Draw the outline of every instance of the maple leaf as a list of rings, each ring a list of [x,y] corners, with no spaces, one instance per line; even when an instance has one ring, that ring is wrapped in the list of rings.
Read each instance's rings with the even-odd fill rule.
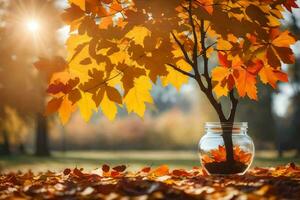
[[[124,172],[125,171],[127,167],[124,165],[120,165],[112,168],[114,169],[113,170],[120,172]]]
[[[233,64],[232,61],[228,60],[228,56],[226,54],[218,53],[219,61],[219,62],[221,66],[215,67],[212,71],[212,81],[217,83],[214,86],[213,90],[216,94],[219,99],[222,96],[227,96],[229,91],[233,89],[235,82],[236,71],[238,71],[236,69],[240,67],[240,63],[236,62],[237,63]]]
[[[115,119],[117,112],[117,107],[115,103],[109,99],[108,94],[107,96],[107,91],[104,95],[102,100],[100,104],[101,109],[104,115],[110,120],[111,120]]]
[[[211,157],[212,157],[214,161],[218,162],[222,162],[226,160],[226,151],[224,146],[219,145],[218,148],[219,149],[211,150],[210,154],[211,152]]]
[[[272,29],[270,32],[271,44],[268,48],[267,46],[266,55],[268,59],[268,63],[273,67],[276,68],[281,65],[280,60],[285,63],[288,64],[293,64],[295,61],[295,57],[291,49],[290,50],[290,45],[293,45],[296,41],[296,39],[291,34],[289,31],[285,31],[281,33],[278,29]]]
[[[212,81],[215,82],[213,90],[217,96],[217,98],[219,98],[223,96],[227,96],[229,91],[229,87],[232,87],[233,83],[234,80],[231,72],[229,68],[223,67],[215,67],[212,71]]]
[[[145,38],[151,36],[151,32],[145,27],[141,26],[134,26],[136,27],[132,27],[134,28],[128,32],[125,36],[127,38],[133,40],[136,45],[142,45],[140,46],[144,47],[144,42]]]
[[[202,162],[205,164],[215,162],[222,162],[226,161],[226,151],[225,146],[223,146],[219,145],[217,149],[212,149],[209,153],[202,156]],[[249,164],[250,161],[252,157],[252,154],[245,151],[240,148],[240,146],[237,146],[237,145],[233,147],[234,156],[234,160],[237,161],[247,164]]]
[[[210,14],[214,13],[213,12],[213,2],[214,4],[213,0],[196,0],[195,2],[196,4],[201,6],[202,7]]]
[[[77,104],[79,108],[81,115],[86,122],[88,122],[90,119],[93,113],[93,111],[97,112],[97,108],[95,103],[92,98],[92,94],[88,93],[81,93],[81,98],[78,102]]]
[[[248,153],[244,151],[239,147],[241,146],[234,146],[234,159],[237,161],[239,161],[246,164],[250,164],[249,163],[251,159],[252,155],[251,153]]]
[[[285,6],[288,11],[292,12],[292,8],[299,8],[299,7],[296,2],[296,0],[286,0],[284,1],[283,2],[284,7]]]
[[[125,63],[120,63],[122,64],[118,64],[116,68],[120,71],[122,71],[124,75],[122,76],[121,81],[123,85],[124,91],[124,96],[126,96],[129,91],[134,87],[134,83],[135,79],[139,78],[141,76],[146,75],[146,73],[145,69],[133,66],[128,67]]]
[[[73,25],[77,23],[74,23],[74,21],[79,20],[83,17],[85,16],[85,12],[77,5],[75,4],[71,4],[71,6],[65,10],[65,11],[61,16],[64,22],[72,26],[75,26]]]
[[[260,70],[259,75],[262,82],[266,84],[268,83],[269,84],[274,88],[276,88],[276,85],[277,81],[288,82],[288,77],[286,73],[282,72],[279,70],[272,68],[274,67],[267,66],[265,67],[264,67]]]
[[[135,86],[130,90],[124,98],[124,102],[127,108],[128,112],[134,112],[138,114],[138,115],[142,117],[145,113],[146,107],[145,103],[149,103],[152,104],[153,102],[150,92],[152,85],[149,79],[145,76],[140,77],[133,82],[135,82]]]
[[[167,68],[168,74],[167,76],[162,78],[163,85],[166,86],[170,84],[174,86],[177,90],[180,90],[181,86],[187,83],[189,79],[190,78],[186,76],[172,68],[173,67],[168,66]],[[180,69],[186,72],[190,72],[192,69],[192,68],[184,59],[180,59],[182,60],[177,61],[176,65],[178,69]]]
[[[212,70],[212,81],[218,82],[214,86],[214,91],[218,98],[222,96],[227,96],[228,92],[232,90],[234,86],[236,87],[238,92],[239,96],[243,97],[247,96],[251,99],[257,100],[257,96],[256,77],[259,72],[263,66],[262,60],[251,61],[247,66],[241,61],[239,57],[235,56],[232,61],[228,59],[226,54],[219,53],[219,61],[222,66],[216,67]]]
[[[59,98],[54,98],[49,101],[47,105],[45,113],[46,115],[50,115],[58,111],[59,107],[60,108],[63,101],[63,98],[61,97]]]
[[[74,110],[74,108],[71,101],[66,97],[68,96],[65,96],[62,101],[60,106],[59,111],[58,109],[60,119],[63,125],[65,125],[69,120],[71,116],[71,114]]]
[[[169,174],[169,167],[167,165],[163,165],[155,169],[151,172],[151,175],[158,176],[164,176]]]
[[[67,62],[61,57],[57,56],[54,57],[50,59],[44,58],[39,58],[39,60],[33,64],[46,78],[48,82],[54,74],[66,70],[68,66]]]
[[[238,92],[241,97],[243,97],[246,95],[251,99],[256,100],[257,98],[256,76],[263,66],[263,65],[262,61],[258,60],[254,62],[253,62],[245,68],[242,68],[244,67],[238,69],[238,76],[236,80],[236,85]]]
[[[72,4],[73,2],[73,4],[78,6],[79,7],[84,11],[85,11],[86,7],[86,1],[84,0],[70,0],[68,1]]]

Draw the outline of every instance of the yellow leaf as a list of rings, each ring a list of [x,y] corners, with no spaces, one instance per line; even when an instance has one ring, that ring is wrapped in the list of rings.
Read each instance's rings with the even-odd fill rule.
[[[69,0],[69,2],[74,4],[81,8],[84,12],[85,10],[85,0]]]
[[[89,121],[93,113],[93,110],[97,111],[97,109],[95,103],[92,98],[92,94],[88,93],[81,92],[81,98],[78,102],[77,104],[79,108],[81,114],[84,120],[87,122]]]
[[[217,43],[217,48],[220,50],[230,50],[232,48],[232,44],[226,40],[222,39],[219,39]]]
[[[284,32],[280,34],[277,38],[275,38],[272,42],[273,45],[279,47],[291,47],[289,46],[293,44],[297,41],[296,40],[291,34],[289,31],[284,31]]]
[[[124,99],[124,103],[126,104],[128,112],[134,112],[141,117],[143,117],[146,109],[146,107],[145,103],[153,103],[153,100],[151,96],[150,91],[152,87],[152,85],[148,77],[144,76],[142,76],[135,80],[135,84],[133,88],[129,90],[127,94]]]
[[[125,52],[127,51],[119,51],[115,53],[114,53],[111,55],[109,57],[111,61],[111,63],[116,65],[120,63],[122,63],[126,61],[128,61],[129,57],[129,55]]]
[[[105,93],[101,102],[100,105],[102,112],[108,119],[112,121],[113,120],[115,119],[117,112],[117,107],[115,103],[109,99],[106,93]]]
[[[280,26],[280,22],[278,18],[271,15],[269,15],[267,16],[269,20],[269,24],[271,27],[275,27]]]
[[[227,96],[229,91],[228,87],[227,89],[227,84],[222,84],[222,81],[228,79],[226,78],[230,75],[230,71],[229,68],[219,66],[219,67],[214,68],[212,71],[212,81],[217,83],[214,86],[213,90],[218,98],[222,97],[223,96]]]
[[[183,57],[183,54],[180,48],[175,48],[177,49],[172,50],[172,54],[174,55],[174,58],[178,58]]]
[[[68,100],[67,96],[65,96],[58,111],[59,112],[59,116],[62,123],[64,125],[69,121],[71,114],[73,111],[73,109],[72,102]]]
[[[163,86],[167,86],[167,85],[171,84],[178,90],[180,90],[181,86],[186,83],[188,82],[189,78],[188,76],[184,75],[176,70],[169,66],[167,66],[168,75],[167,76],[162,78]],[[177,67],[187,72],[189,72],[193,69],[192,68],[185,60],[181,59],[176,64]]]
[[[145,27],[141,26],[135,26],[132,30],[128,32],[125,36],[126,37],[130,39],[134,39],[132,40],[136,43],[134,44],[140,45],[144,47],[144,40],[147,36],[151,36],[151,32]]]
[[[83,83],[87,82],[90,78],[90,77],[88,72],[93,70],[94,69],[102,70],[102,72],[105,68],[105,64],[103,63],[97,64],[97,63],[94,59],[90,59],[91,63],[84,65],[82,61],[87,58],[90,58],[89,47],[89,43],[91,39],[88,35],[78,35],[72,34],[69,38],[66,44],[67,44],[68,55],[67,60],[69,63],[69,69],[70,73],[77,77],[80,77],[80,82]]]
[[[229,89],[228,89],[226,85],[224,87],[220,86],[222,85],[218,83],[218,84],[215,85],[213,89],[213,90],[216,95],[218,99],[223,96],[228,96]]]
[[[66,43],[68,53],[68,57],[67,60],[70,61],[76,52],[76,47],[77,49],[78,45],[80,45],[84,43],[91,42],[89,41],[93,38],[91,38],[87,35],[86,34],[84,35],[71,34],[68,39]]]

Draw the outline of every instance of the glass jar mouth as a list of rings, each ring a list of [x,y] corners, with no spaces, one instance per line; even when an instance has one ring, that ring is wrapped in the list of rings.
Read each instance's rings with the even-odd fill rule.
[[[227,122],[206,122],[205,125],[205,127],[210,128],[219,128],[226,127],[241,128],[248,128],[248,122],[233,122],[235,123]]]
[[[220,133],[229,132],[237,134],[237,133],[246,132],[248,128],[248,123],[246,122],[236,122],[232,123],[228,122],[206,122],[205,125],[205,130],[208,132]]]

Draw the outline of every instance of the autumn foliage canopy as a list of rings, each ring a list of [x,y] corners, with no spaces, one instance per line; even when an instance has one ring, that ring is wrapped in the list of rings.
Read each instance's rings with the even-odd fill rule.
[[[159,78],[164,86],[172,85],[178,89],[191,78],[196,80],[200,88],[207,96],[216,109],[219,105],[219,99],[224,96],[229,98],[233,101],[239,97],[248,97],[257,100],[257,84],[259,80],[275,88],[278,81],[288,82],[287,75],[281,71],[281,63],[294,64],[295,58],[290,47],[297,41],[289,31],[280,28],[283,11],[298,7],[294,0],[258,0],[254,1],[224,0],[174,0],[170,1],[150,0],[69,0],[70,7],[66,9],[62,16],[63,20],[70,26],[70,34],[66,44],[68,53],[67,58],[41,59],[35,64],[39,69],[52,72],[47,91],[52,97],[47,107],[47,114],[58,112],[62,122],[66,123],[74,111],[78,108],[86,122],[90,119],[93,113],[101,110],[104,115],[111,120],[115,118],[119,107],[125,106],[129,113],[134,112],[140,116],[144,115],[147,104],[152,104],[153,100],[150,93],[152,86]]]

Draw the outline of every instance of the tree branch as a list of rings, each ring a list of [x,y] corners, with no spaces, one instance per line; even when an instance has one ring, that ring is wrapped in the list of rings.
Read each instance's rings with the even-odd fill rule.
[[[207,84],[207,86],[208,90],[212,90],[211,78],[210,78],[208,70],[208,64],[207,49],[205,43],[206,34],[205,32],[204,21],[205,20],[201,19],[200,29],[201,37],[201,43],[202,53],[203,51],[202,55],[204,64],[204,76],[206,80]]]
[[[187,51],[186,51],[184,46],[175,35],[173,32],[171,33],[178,46],[179,46],[182,52],[183,53],[186,60],[193,68],[193,63],[188,54]]]
[[[216,111],[218,115],[221,122],[223,122],[227,121],[227,120],[224,114],[221,103],[216,100],[213,94],[212,87],[211,78],[209,74],[208,67],[209,67],[208,64],[207,49],[214,45],[216,43],[211,44],[210,46],[206,47],[205,41],[206,37],[206,31],[204,25],[204,21],[205,20],[201,19],[201,23],[199,26],[201,37],[201,47],[202,51],[201,53],[203,60],[204,71],[203,75],[205,78],[207,83],[207,87],[206,89],[202,82],[201,78],[197,79],[198,84],[199,84],[201,90],[205,93],[208,99]],[[202,89],[203,87],[205,88],[204,90]]]
[[[232,90],[231,89],[230,93],[231,109],[230,114],[228,118],[229,123],[230,122],[234,122],[236,111],[238,104],[238,99],[236,99],[234,95],[234,91]]]
[[[175,70],[185,75],[195,79],[195,75],[185,71],[172,64],[168,64],[170,63],[166,64],[171,67]]]
[[[195,75],[198,79],[201,76],[199,72],[198,65],[198,41],[197,34],[193,18],[192,7],[192,0],[190,0],[189,3],[189,9],[187,11],[189,15],[189,18],[190,24],[192,28],[193,39],[194,41],[193,53],[192,58],[193,56],[193,66],[195,73]]]

